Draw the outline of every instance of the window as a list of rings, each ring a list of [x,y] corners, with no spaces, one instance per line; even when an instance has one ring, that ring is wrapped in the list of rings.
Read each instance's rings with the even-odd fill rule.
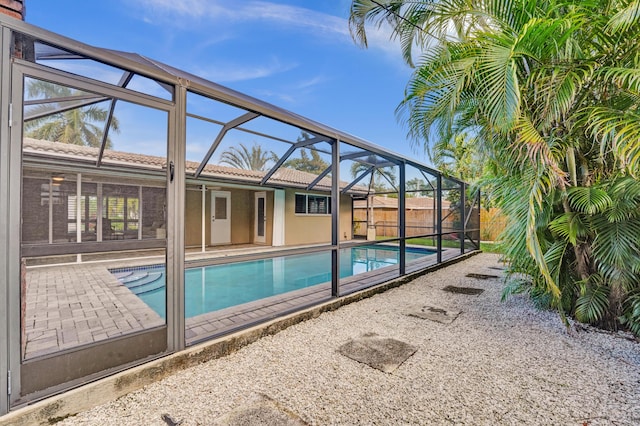
[[[123,233],[126,238],[138,238],[140,203],[139,201],[140,189],[138,186],[134,186],[111,184],[103,184],[103,226],[105,222],[104,219],[108,219],[109,226],[103,229]]]
[[[329,196],[308,194],[295,194],[295,214],[331,214],[331,204]]]

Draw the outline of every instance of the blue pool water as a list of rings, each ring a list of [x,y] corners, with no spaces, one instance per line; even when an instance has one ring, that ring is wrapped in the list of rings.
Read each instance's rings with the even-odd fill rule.
[[[253,301],[330,281],[331,277],[331,256],[329,252],[316,253],[187,269],[185,273],[185,313],[187,318],[213,311]],[[165,318],[165,288],[164,265],[138,268],[114,269],[110,271],[125,285],[161,316]],[[398,263],[399,251],[397,247],[389,246],[362,246],[340,250],[340,277],[344,278]],[[436,253],[432,250],[417,248],[406,248],[406,261],[408,262]]]

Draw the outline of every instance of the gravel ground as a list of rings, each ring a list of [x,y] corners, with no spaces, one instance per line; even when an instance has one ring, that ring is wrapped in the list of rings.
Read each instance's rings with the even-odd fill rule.
[[[501,279],[481,279],[465,277],[466,273],[501,274],[496,255],[482,254],[419,278],[405,285],[299,324],[243,348],[233,354],[186,370],[111,402],[62,421],[58,425],[167,425],[160,417],[165,413],[186,425],[244,424],[236,414],[256,407],[256,401],[266,401],[292,416],[314,425],[469,424],[640,425],[640,345],[619,335],[591,331],[567,332],[556,314],[534,309],[527,297],[517,296],[500,303]],[[350,340],[371,333],[386,338],[393,338],[417,347],[417,351],[391,373],[385,373],[339,354],[337,349]],[[427,306],[462,312],[450,325],[408,315]],[[440,290],[447,285],[481,288],[485,290],[481,295],[453,294]]]

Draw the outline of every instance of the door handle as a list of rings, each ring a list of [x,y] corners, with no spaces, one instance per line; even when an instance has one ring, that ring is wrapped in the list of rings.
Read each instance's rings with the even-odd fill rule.
[[[212,221],[215,221],[215,217],[212,217]]]

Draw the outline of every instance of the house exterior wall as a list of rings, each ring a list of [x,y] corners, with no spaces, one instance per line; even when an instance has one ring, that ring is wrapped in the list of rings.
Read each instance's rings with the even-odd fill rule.
[[[251,243],[253,239],[253,221],[254,223],[253,191],[238,189],[230,189],[231,197],[231,244],[244,244]]]
[[[202,228],[202,194],[200,190],[186,190],[185,211],[185,247],[201,246]]]
[[[331,215],[321,215],[295,214],[295,194],[303,191],[299,191],[293,190],[286,190],[285,197],[285,244],[289,245],[323,243],[330,243],[331,239]],[[352,198],[348,195],[341,195],[340,200],[340,240],[348,240],[352,238]],[[326,194],[317,193],[321,196]]]
[[[223,188],[219,191],[226,191],[230,192],[231,202],[231,244],[247,244],[253,242],[254,222],[254,200],[253,195],[255,191],[252,190]],[[198,190],[188,190],[186,194],[185,217],[185,245],[188,247],[200,246],[202,233],[202,193]],[[211,225],[208,219],[211,215],[211,191],[207,190],[205,201],[205,244],[210,246],[211,240]],[[271,198],[271,212],[273,202]],[[267,202],[269,207],[269,198]]]

